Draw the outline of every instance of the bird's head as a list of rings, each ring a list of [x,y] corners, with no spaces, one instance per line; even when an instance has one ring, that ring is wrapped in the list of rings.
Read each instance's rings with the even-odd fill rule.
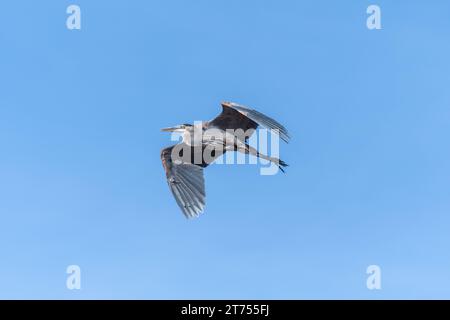
[[[183,124],[179,125],[172,127],[165,128],[161,129],[162,131],[167,132],[177,132],[182,133],[186,131],[189,131],[193,129],[193,125],[189,124]]]

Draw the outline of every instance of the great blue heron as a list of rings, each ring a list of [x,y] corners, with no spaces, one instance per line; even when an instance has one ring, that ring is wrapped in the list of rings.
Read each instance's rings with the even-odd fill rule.
[[[183,139],[181,143],[166,148],[161,151],[161,159],[166,175],[168,184],[179,206],[187,218],[197,217],[205,208],[205,191],[203,169],[216,159],[227,151],[237,151],[256,156],[274,163],[284,172],[283,167],[288,166],[282,160],[262,154],[248,144],[248,139],[259,125],[277,133],[286,143],[290,138],[286,128],[271,118],[257,111],[232,102],[223,102],[221,114],[211,121],[203,122],[198,125],[185,124],[163,129],[161,131],[181,133]]]

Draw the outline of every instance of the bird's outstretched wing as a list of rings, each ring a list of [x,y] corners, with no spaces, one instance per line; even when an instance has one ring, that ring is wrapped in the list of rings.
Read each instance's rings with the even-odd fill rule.
[[[177,203],[187,218],[197,217],[204,210],[205,204],[205,186],[202,166],[185,162],[173,161],[172,156],[172,151],[175,146],[172,146],[161,150],[161,158],[163,166],[165,170],[168,184],[174,196]]]
[[[278,131],[280,137],[286,142],[288,142],[290,138],[288,131],[285,127],[273,119],[257,111],[235,103],[225,102],[222,105],[223,110],[221,114],[209,122],[207,126],[219,128],[223,130],[230,129],[236,130],[241,129],[245,131],[251,129],[251,132],[259,126],[265,127],[265,128]],[[246,140],[251,134],[245,136]]]

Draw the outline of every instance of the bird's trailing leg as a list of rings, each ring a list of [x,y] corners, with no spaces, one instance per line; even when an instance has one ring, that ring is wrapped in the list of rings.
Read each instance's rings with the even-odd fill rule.
[[[241,144],[238,146],[236,146],[236,150],[243,153],[248,154],[254,155],[255,156],[269,161],[277,165],[279,168],[283,173],[285,172],[283,168],[289,166],[284,161],[278,158],[269,156],[261,153],[257,150],[246,143],[245,144]]]

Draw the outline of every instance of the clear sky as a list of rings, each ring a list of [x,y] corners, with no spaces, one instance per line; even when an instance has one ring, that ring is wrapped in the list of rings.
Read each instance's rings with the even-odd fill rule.
[[[93,1],[16,0],[1,3],[0,10],[0,298],[148,298],[153,299],[236,298],[275,299],[332,298],[450,298],[450,15],[449,1],[273,1],[249,0]],[[261,176],[257,165],[213,165],[206,170],[207,212],[196,220],[186,220],[170,194],[160,160],[160,149],[173,143],[159,128],[211,118],[219,113],[222,99],[251,106],[285,124],[292,136],[291,143],[281,145],[281,157],[290,164],[285,175]],[[366,9],[371,3],[381,6],[382,30],[367,30]],[[66,7],[73,3],[81,7],[81,30],[66,29]],[[81,267],[81,290],[66,289],[66,266],[75,264]],[[366,267],[374,264],[380,266],[382,290],[366,289]]]

